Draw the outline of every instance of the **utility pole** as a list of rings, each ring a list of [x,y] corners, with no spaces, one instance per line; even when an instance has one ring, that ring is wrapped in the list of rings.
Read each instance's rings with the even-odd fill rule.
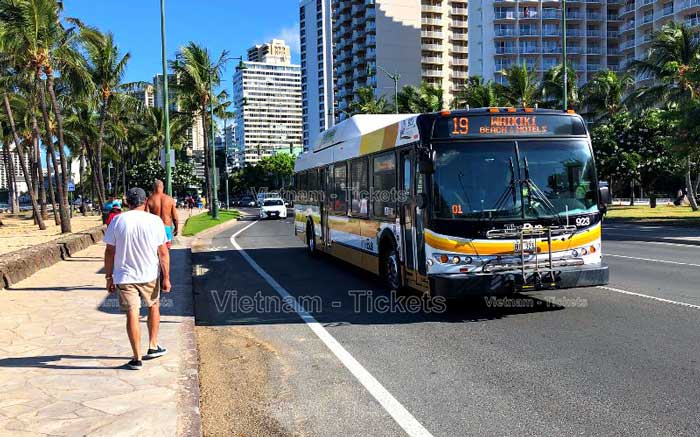
[[[224,130],[223,134],[224,138],[225,160],[225,175],[226,205],[226,209],[229,209],[230,205],[229,200],[229,181],[228,158],[228,152],[227,129],[227,118],[224,118]]]
[[[164,146],[165,154],[165,185],[166,193],[172,196],[172,171],[170,157],[170,132],[169,109],[168,75],[167,69],[166,52],[165,19],[165,0],[160,0],[161,16],[161,37],[162,59],[163,81],[163,91],[164,105],[163,118],[165,142]]]
[[[562,35],[563,43],[562,47],[563,53],[563,109],[566,111],[568,108],[568,78],[567,55],[567,43],[566,20],[566,0],[562,0]]]
[[[214,114],[214,110],[213,99],[214,101],[212,78],[213,71],[209,71],[209,91],[210,95],[209,99],[210,109],[211,135],[211,139],[209,143],[211,158],[211,167],[210,171],[211,175],[212,199],[210,199],[212,216],[213,219],[218,219],[219,206],[218,205],[218,190],[217,171],[215,155],[215,135]]]

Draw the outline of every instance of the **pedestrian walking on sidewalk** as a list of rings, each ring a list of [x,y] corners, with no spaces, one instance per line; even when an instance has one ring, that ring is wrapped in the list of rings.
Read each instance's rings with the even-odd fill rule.
[[[105,257],[106,286],[109,293],[118,293],[120,308],[127,313],[127,333],[133,352],[133,359],[126,364],[129,369],[139,370],[142,366],[142,357],[140,347],[140,335],[139,316],[142,297],[148,308],[149,347],[144,359],[156,358],[166,354],[167,350],[158,344],[158,333],[160,321],[160,292],[168,293],[171,289],[169,273],[169,251],[166,245],[167,239],[163,223],[157,216],[146,212],[146,194],[142,188],[130,188],[126,197],[129,210],[115,217],[105,232],[104,240],[106,244]],[[162,276],[159,282],[159,271]]]
[[[146,211],[161,218],[163,223],[168,241],[168,248],[170,248],[171,243],[178,230],[178,218],[175,200],[170,196],[164,193],[164,183],[160,180],[156,180],[153,185],[153,192],[146,202]]]

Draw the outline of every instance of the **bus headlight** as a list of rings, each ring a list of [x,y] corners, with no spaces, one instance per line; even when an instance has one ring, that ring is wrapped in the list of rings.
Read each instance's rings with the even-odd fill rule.
[[[459,256],[454,256],[452,259],[452,263],[454,264],[458,264],[462,261],[461,260]]]

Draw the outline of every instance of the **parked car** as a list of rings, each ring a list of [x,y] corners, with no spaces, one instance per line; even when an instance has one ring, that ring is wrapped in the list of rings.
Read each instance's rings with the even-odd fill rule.
[[[284,200],[280,198],[267,198],[262,200],[260,208],[260,219],[272,218],[276,219],[283,218],[287,218],[287,208],[284,203]]]

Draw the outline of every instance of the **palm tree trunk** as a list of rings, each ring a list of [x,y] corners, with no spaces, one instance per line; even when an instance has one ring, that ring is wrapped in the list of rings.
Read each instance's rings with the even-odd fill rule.
[[[69,170],[68,159],[65,152],[65,144],[63,132],[63,119],[60,106],[55,93],[53,70],[49,67],[46,72],[47,80],[47,88],[51,102],[56,124],[56,129],[58,140],[58,147],[61,170],[61,176],[60,185],[62,189],[58,191],[61,196],[60,206],[65,210],[65,215],[69,219],[64,231],[63,219],[62,222],[62,232],[71,232],[71,213],[69,201],[68,184],[71,177]],[[57,186],[59,184],[57,179]]]
[[[100,201],[103,205],[106,201],[106,193],[104,181],[104,176],[102,170],[102,153],[107,112],[107,108],[109,101],[109,97],[105,97],[100,110],[100,116],[98,138],[95,153],[95,157],[97,168],[92,170],[97,172],[98,180],[98,196],[100,196]]]
[[[65,152],[61,143],[59,143],[59,155],[61,158],[61,163],[57,162],[52,137],[52,132],[43,81],[40,78],[41,71],[36,71],[35,85],[38,91],[40,108],[45,126],[45,137],[44,142],[49,152],[55,175],[60,219],[61,219],[61,233],[71,233],[71,227],[70,218],[67,207],[67,198],[66,194],[67,186],[63,181],[68,180],[63,176],[60,171],[67,172],[65,160]]]
[[[7,94],[3,94],[4,108],[9,121],[17,154],[19,158],[21,168],[26,181],[34,215],[37,217],[37,222],[39,229],[44,230],[46,226],[40,214],[40,212],[36,197],[34,194],[34,189],[32,181],[31,174],[26,162],[25,155],[20,139],[17,132],[12,110],[10,104]]]
[[[55,224],[60,225],[61,221],[60,212],[56,200],[54,188],[53,184],[52,173],[51,165],[49,164],[50,158],[48,148],[46,152],[47,172],[47,180],[49,195],[49,199],[51,203],[54,217]],[[58,181],[58,177],[56,177],[57,181],[57,184],[61,184]]]
[[[8,186],[8,204],[9,204],[11,213],[15,214],[19,212],[18,198],[17,194],[17,184],[13,159],[9,147],[9,140],[3,140],[3,158],[6,164],[5,166],[6,170]]]
[[[86,214],[84,206],[85,206],[84,178],[83,177],[85,170],[85,160],[84,147],[81,146],[81,152],[79,158],[79,183],[80,187],[81,207],[81,211],[83,212],[83,216],[87,215]]]
[[[691,168],[691,164],[689,156],[687,159],[686,183],[688,193],[687,194],[688,199],[691,207],[693,211],[698,211],[698,206],[695,194],[695,190],[692,181]]]
[[[44,183],[43,172],[41,164],[41,154],[39,144],[40,137],[41,137],[36,118],[32,113],[31,119],[32,127],[32,133],[34,140],[34,152],[36,157],[38,181],[37,188],[42,217],[46,220],[48,217],[46,202],[46,192]],[[57,226],[58,222],[56,222]]]

